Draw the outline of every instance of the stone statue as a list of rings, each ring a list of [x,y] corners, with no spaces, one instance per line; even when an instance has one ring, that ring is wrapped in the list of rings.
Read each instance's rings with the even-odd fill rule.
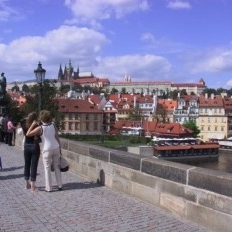
[[[6,78],[4,74],[5,73],[1,73],[0,86],[0,98],[5,98],[6,92]]]

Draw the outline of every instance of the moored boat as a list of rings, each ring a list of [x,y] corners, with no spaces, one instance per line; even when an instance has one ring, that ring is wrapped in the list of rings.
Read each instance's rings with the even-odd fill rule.
[[[219,146],[218,142],[204,142],[199,139],[195,138],[167,138],[157,137],[153,139],[154,155],[156,158],[168,160],[185,161],[191,160],[198,161],[208,161],[217,160],[219,156],[219,150],[220,146]]]

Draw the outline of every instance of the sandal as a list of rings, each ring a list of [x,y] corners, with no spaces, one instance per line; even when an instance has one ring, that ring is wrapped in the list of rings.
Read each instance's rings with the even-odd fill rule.
[[[35,192],[38,191],[38,187],[36,186],[31,186],[31,192]]]
[[[31,185],[29,184],[28,183],[25,187],[25,189],[31,189]]]

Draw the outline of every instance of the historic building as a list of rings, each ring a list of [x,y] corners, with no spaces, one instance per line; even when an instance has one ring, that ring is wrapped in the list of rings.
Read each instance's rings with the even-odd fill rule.
[[[75,85],[77,86],[79,85],[83,87],[100,88],[106,90],[107,90],[110,84],[110,80],[109,82],[108,78],[101,78],[94,76],[92,72],[80,72],[79,70],[79,66],[75,71],[71,63],[71,61],[70,60],[68,66],[65,65],[64,69],[63,70],[61,65],[60,65],[58,73],[58,82],[64,85],[70,85],[70,89],[72,89]]]
[[[145,95],[152,95],[163,96],[163,94],[168,94],[171,88],[171,82],[167,82],[149,81],[144,81],[136,82],[132,81],[132,78],[128,75],[127,74],[124,78],[124,81],[120,82],[112,82],[109,87],[109,90],[111,93],[112,89],[116,89],[120,92],[123,90],[121,89],[125,89],[125,92],[131,94],[139,94],[143,93]]]
[[[182,124],[188,121],[192,121],[196,122],[199,112],[198,103],[198,99],[199,97],[195,95],[181,95],[183,96],[178,96],[177,101],[177,107],[174,109],[173,114],[173,120],[174,122],[178,122]]]
[[[124,76],[124,81],[120,82],[114,82],[110,84],[110,89],[108,90],[112,91],[112,89],[116,89],[120,92],[124,89],[126,93],[133,94],[137,93],[141,94],[142,93],[145,95],[155,95],[159,97],[163,97],[161,96],[166,95],[171,91],[177,90],[179,92],[184,89],[185,89],[188,94],[194,93],[194,94],[198,95],[202,94],[202,93],[206,87],[205,83],[203,79],[200,79],[198,83],[175,83],[166,81],[142,81],[136,82],[132,81],[132,78],[128,75]]]
[[[224,104],[222,96],[218,95],[211,94],[209,97],[206,93],[205,96],[200,95],[199,100],[199,115],[197,119],[197,125],[200,130],[200,134],[199,135],[202,140],[205,141],[212,139],[223,139],[228,137],[228,124],[227,117],[225,111]]]
[[[59,111],[63,113],[64,114],[64,118],[63,122],[64,130],[62,130],[66,133],[75,134],[100,134],[102,133],[102,129],[103,113],[96,105],[92,104],[87,100],[80,99],[76,99],[60,98],[58,101]]]
[[[188,95],[192,94],[193,93],[198,96],[202,94],[202,92],[206,89],[206,85],[204,80],[201,78],[198,83],[172,83],[171,86],[170,91],[174,91],[175,90],[180,91],[184,89],[185,89]]]

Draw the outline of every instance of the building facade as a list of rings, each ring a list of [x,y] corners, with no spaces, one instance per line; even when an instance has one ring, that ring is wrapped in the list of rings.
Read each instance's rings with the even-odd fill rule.
[[[209,98],[207,94],[204,95],[206,96],[200,96],[199,99],[199,115],[197,119],[197,125],[200,130],[200,135],[199,133],[200,138],[204,141],[213,140],[218,140],[227,138],[228,134],[228,122],[227,117],[225,113],[225,110],[222,96],[212,94]]]
[[[102,130],[103,112],[96,107],[98,106],[91,104],[88,100],[78,99],[70,99],[60,98],[59,100],[58,98],[59,111],[63,113],[64,117],[63,122],[63,130],[65,133],[76,134],[102,134]]]

